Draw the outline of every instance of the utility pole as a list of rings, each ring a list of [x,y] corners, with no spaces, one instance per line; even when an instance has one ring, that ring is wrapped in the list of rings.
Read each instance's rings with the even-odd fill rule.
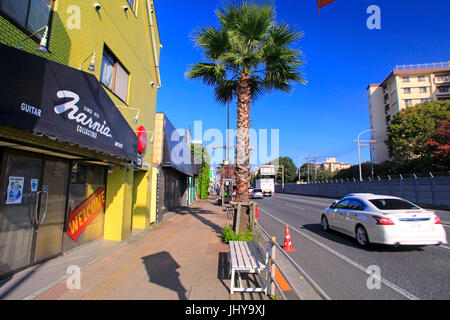
[[[361,152],[360,147],[363,146],[369,146],[372,152],[372,144],[376,142],[375,140],[360,140],[360,136],[365,133],[370,132],[376,132],[376,130],[372,129],[374,130],[368,130],[361,132],[358,136],[358,140],[355,140],[353,141],[358,143],[359,167],[360,182],[361,181],[363,181],[362,173],[361,156]],[[372,179],[373,177],[373,166],[372,153],[371,151],[371,155]]]

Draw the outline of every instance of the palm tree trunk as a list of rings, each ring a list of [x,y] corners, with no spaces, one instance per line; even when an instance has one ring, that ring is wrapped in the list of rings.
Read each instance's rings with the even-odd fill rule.
[[[238,83],[238,94],[237,117],[237,130],[236,163],[236,200],[239,202],[248,202],[249,200],[248,188],[250,168],[250,159],[249,146],[250,128],[251,124],[250,119],[251,93],[248,74],[244,73]]]

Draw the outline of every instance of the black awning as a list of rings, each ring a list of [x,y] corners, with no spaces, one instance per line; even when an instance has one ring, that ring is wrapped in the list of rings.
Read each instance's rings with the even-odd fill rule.
[[[162,167],[170,167],[188,176],[193,176],[194,174],[192,162],[192,157],[190,147],[186,142],[183,137],[169,120],[167,117],[164,117],[163,146],[163,152]]]
[[[2,63],[0,70],[0,125],[10,125],[19,129],[27,129],[36,134],[41,134],[117,157],[131,161],[136,161],[138,153],[138,137],[118,110],[98,80],[91,74],[68,67],[5,45],[0,45],[0,59]]]

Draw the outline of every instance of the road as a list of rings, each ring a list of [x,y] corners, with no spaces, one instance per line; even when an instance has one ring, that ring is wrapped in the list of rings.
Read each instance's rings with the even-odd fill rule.
[[[333,299],[342,300],[369,300],[376,299],[381,300],[450,299],[450,245],[442,246],[414,247],[396,247],[380,245],[374,245],[367,249],[361,249],[352,238],[334,231],[328,233],[321,230],[320,222],[320,211],[331,204],[333,200],[329,199],[282,194],[278,194],[273,197],[257,200],[259,209],[259,224],[271,235],[277,237],[277,242],[283,245],[286,224],[289,226],[293,246],[296,251],[288,253],[325,292]],[[377,284],[367,271],[372,265],[380,268],[379,288],[369,289],[368,284]],[[438,215],[445,219],[450,216],[447,211],[438,211]],[[448,239],[450,232],[450,228],[445,226]]]

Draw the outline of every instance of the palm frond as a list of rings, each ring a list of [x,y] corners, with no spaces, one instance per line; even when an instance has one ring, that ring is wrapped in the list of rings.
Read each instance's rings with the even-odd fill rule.
[[[191,65],[185,75],[188,79],[195,80],[202,80],[205,84],[213,86],[217,85],[219,82],[224,80],[226,76],[226,71],[222,65],[213,63],[196,63],[198,64]]]
[[[193,37],[196,46],[200,48],[207,57],[212,60],[218,60],[222,54],[227,51],[229,44],[228,37],[224,29],[219,30],[215,28],[210,26],[206,26],[195,31]]]
[[[214,89],[215,98],[219,103],[223,104],[227,104],[227,103],[232,101],[234,96],[235,96],[237,91],[238,85],[237,81],[229,80],[223,80],[218,83]]]

